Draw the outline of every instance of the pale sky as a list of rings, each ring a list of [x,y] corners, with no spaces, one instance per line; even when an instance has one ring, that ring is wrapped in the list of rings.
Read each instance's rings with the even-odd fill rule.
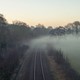
[[[25,22],[30,25],[37,25],[39,23],[44,24],[46,26],[57,26],[62,25],[62,26],[67,24],[68,23],[76,21],[80,21],[80,0],[0,0],[0,13],[2,13],[8,21],[10,23],[15,20],[19,20]]]

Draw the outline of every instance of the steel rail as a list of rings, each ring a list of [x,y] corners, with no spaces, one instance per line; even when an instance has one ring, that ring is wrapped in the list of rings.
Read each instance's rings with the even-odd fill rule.
[[[45,77],[43,67],[41,56],[41,52],[40,54],[40,57],[41,67],[43,78],[43,80],[45,80]]]
[[[35,78],[36,76],[35,77],[36,72],[36,61],[37,53],[35,53],[34,58],[34,80],[37,78]]]

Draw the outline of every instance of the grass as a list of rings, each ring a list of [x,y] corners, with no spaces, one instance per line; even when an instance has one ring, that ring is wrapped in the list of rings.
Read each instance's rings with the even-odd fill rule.
[[[72,68],[71,64],[70,64],[68,59],[65,59],[65,57],[64,57],[63,52],[61,50],[56,50],[56,49],[48,48],[48,57],[49,57],[50,65],[52,69],[53,75],[55,75],[55,77],[57,77],[57,78],[55,78],[55,80],[80,80],[80,76],[78,72],[77,72]],[[56,75],[55,74],[56,74]],[[62,79],[63,78],[63,79]]]

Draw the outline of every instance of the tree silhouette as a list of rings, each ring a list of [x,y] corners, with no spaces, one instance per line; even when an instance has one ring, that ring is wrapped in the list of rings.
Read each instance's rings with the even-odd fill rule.
[[[78,33],[79,26],[78,28],[79,25],[80,27],[80,22],[79,21],[75,21],[73,24],[75,25],[76,33],[77,35]]]
[[[3,25],[7,24],[7,21],[1,13],[0,15],[0,26]]]

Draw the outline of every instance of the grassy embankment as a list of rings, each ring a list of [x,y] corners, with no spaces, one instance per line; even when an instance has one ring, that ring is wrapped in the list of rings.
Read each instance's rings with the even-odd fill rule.
[[[48,52],[48,58],[51,72],[53,76],[54,80],[80,80],[80,76],[79,73],[74,70],[71,66],[68,59],[66,57],[66,60],[64,56],[63,55],[63,51],[62,53],[60,49],[59,51],[55,49],[50,49],[49,47]]]

